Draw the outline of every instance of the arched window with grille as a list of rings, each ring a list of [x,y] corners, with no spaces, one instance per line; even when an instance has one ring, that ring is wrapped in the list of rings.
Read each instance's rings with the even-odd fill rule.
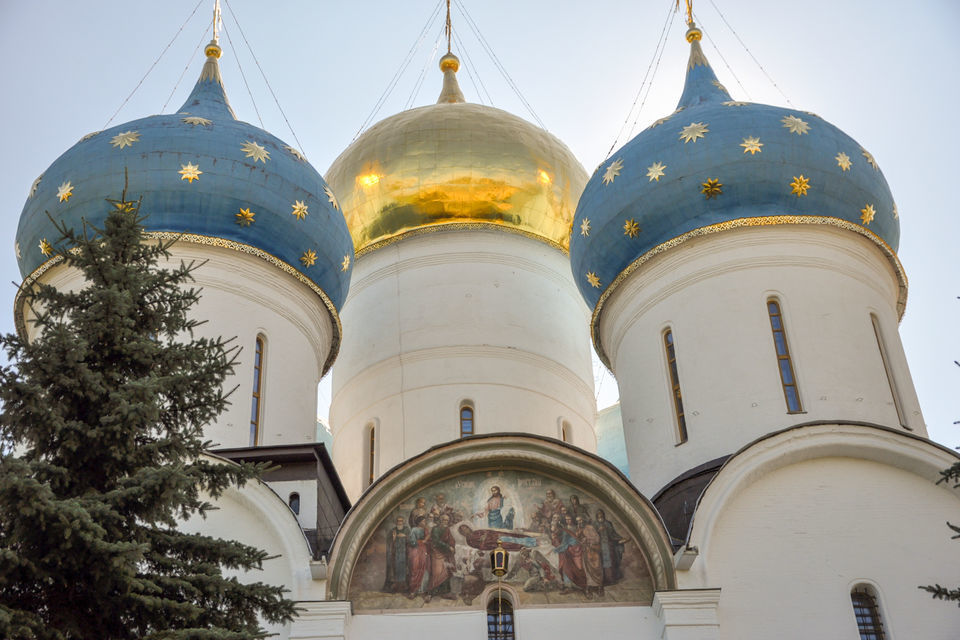
[[[461,405],[459,418],[460,424],[460,436],[461,438],[475,434],[474,426],[474,411],[473,407],[467,404]]]
[[[508,599],[494,596],[488,603],[487,612],[488,640],[515,640],[514,610],[512,604]]]
[[[767,302],[767,307],[773,338],[781,382],[788,413],[799,413],[803,411],[792,358],[789,347],[780,303],[776,298],[770,298]]]
[[[299,515],[300,511],[300,496],[298,492],[291,492],[288,499],[288,504],[290,508],[295,514]]]
[[[256,446],[260,444],[261,440],[261,425],[262,405],[263,395],[262,391],[263,385],[263,370],[265,350],[265,341],[263,335],[257,335],[255,343],[253,369],[253,380],[251,406],[251,415],[249,441],[249,446]]]
[[[677,428],[677,445],[687,442],[688,436],[677,364],[676,347],[672,331],[669,327],[663,334],[663,339],[672,399],[672,403],[674,408]]]
[[[851,592],[851,600],[860,640],[883,640],[887,637],[882,622],[876,593],[870,585],[859,584]]]

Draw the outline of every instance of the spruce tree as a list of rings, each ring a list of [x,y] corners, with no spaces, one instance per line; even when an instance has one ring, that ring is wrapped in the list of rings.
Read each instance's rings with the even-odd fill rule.
[[[259,569],[267,553],[241,543],[178,531],[178,521],[203,515],[222,491],[258,476],[259,467],[222,462],[204,455],[203,428],[227,406],[222,384],[233,368],[237,352],[226,340],[194,337],[198,321],[189,315],[201,292],[191,285],[194,263],[164,268],[171,244],[144,237],[139,202],[124,198],[109,203],[111,210],[101,230],[86,225],[80,233],[63,227],[57,249],[67,267],[80,270],[86,280],[82,288],[66,292],[38,282],[21,292],[33,315],[33,340],[13,334],[0,337],[10,364],[0,370],[0,497],[0,637],[58,639],[197,638],[252,638],[264,635],[257,618],[276,623],[289,621],[295,613],[294,603],[284,598],[283,588],[260,583],[244,584],[222,571]]]

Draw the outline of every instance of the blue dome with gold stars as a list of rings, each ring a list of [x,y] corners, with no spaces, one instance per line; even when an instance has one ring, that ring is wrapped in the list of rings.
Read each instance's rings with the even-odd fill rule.
[[[622,274],[629,273],[646,259],[691,237],[736,227],[781,224],[826,224],[852,230],[874,241],[893,259],[899,240],[898,212],[885,179],[872,155],[838,128],[809,112],[733,100],[715,76],[700,47],[701,31],[692,25],[686,35],[691,47],[684,91],[675,112],[654,122],[598,167],[580,198],[572,229],[570,251],[573,274],[581,293],[596,315]]]
[[[236,119],[225,94],[218,65],[221,48],[213,41],[206,48],[207,59],[199,80],[177,114],[151,116],[87,135],[55,161],[33,184],[21,216],[16,238],[16,251],[21,273],[25,279],[52,260],[58,235],[53,220],[79,230],[84,220],[101,229],[113,201],[119,201],[125,189],[128,201],[142,197],[141,211],[147,233],[181,235],[184,241],[220,246],[261,257],[308,285],[320,296],[334,317],[346,298],[353,257],[353,243],[333,192],[300,152],[264,130]]]

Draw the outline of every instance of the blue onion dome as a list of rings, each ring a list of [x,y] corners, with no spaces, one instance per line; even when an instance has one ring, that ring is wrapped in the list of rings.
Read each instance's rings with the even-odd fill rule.
[[[333,192],[300,151],[261,129],[236,119],[224,91],[218,60],[221,50],[215,41],[206,46],[207,59],[193,91],[177,113],[151,116],[87,135],[55,161],[33,184],[21,215],[16,238],[19,267],[24,278],[36,277],[55,260],[52,246],[60,236],[50,218],[78,230],[84,220],[100,228],[113,202],[120,200],[126,186],[127,199],[141,198],[147,233],[182,235],[182,240],[228,248],[261,257],[310,287],[324,302],[334,318],[335,332],[339,334],[337,313],[346,298],[354,252],[351,238]]]
[[[905,286],[902,270],[895,255],[899,239],[898,212],[884,176],[872,155],[844,132],[813,113],[734,100],[718,81],[700,47],[701,31],[691,23],[687,35],[691,48],[683,94],[675,111],[658,120],[602,163],[588,182],[579,201],[572,230],[570,250],[573,273],[581,293],[593,310],[594,343],[601,306],[622,280],[649,258],[690,238],[736,227],[782,224],[823,224],[848,229],[872,240],[885,252]]]

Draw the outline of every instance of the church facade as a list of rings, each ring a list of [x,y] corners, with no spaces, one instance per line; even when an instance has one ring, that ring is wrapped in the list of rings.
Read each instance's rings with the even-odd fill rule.
[[[321,177],[296,148],[235,117],[220,79],[218,42],[211,42],[199,81],[181,110],[92,133],[62,155],[33,185],[16,233],[23,278],[69,288],[79,282],[52,254],[50,211],[65,222],[103,219],[103,198],[142,193],[149,237],[178,237],[174,259],[208,261],[196,276],[205,293],[197,311],[210,335],[236,335],[245,350],[234,404],[207,431],[219,460],[272,460],[280,466],[262,481],[224,494],[217,511],[184,528],[255,544],[274,555],[257,579],[285,585],[302,610],[295,622],[272,630],[285,639],[463,638],[748,639],[771,638],[954,638],[960,625],[958,609],[932,600],[916,586],[951,579],[958,552],[943,524],[960,506],[958,493],[935,481],[958,455],[929,440],[898,333],[908,284],[897,254],[900,215],[882,173],[868,150],[816,114],[735,100],[718,80],[700,47],[701,31],[690,22],[686,83],[677,107],[617,151],[590,176],[560,140],[511,113],[467,102],[456,80],[460,62],[450,51],[440,60],[443,82],[438,102],[390,116],[363,133]],[[597,412],[590,344],[620,385],[620,406]],[[331,443],[316,443],[316,382],[332,374]],[[507,551],[509,567],[500,577],[491,570],[490,553]],[[29,333],[29,312],[16,300],[18,331]]]

